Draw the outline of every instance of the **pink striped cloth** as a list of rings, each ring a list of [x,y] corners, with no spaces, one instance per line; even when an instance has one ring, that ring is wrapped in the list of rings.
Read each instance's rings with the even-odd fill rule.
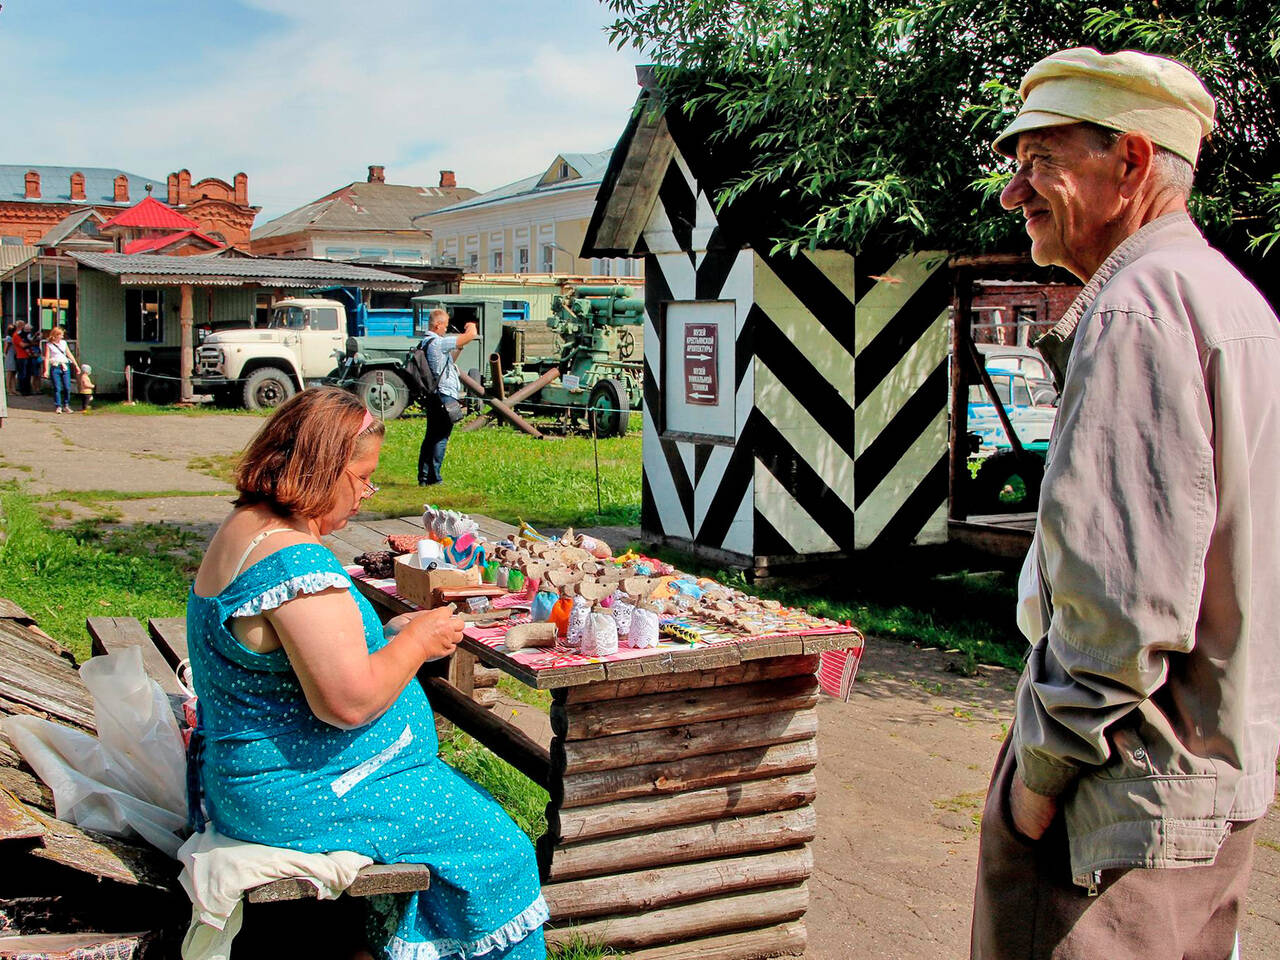
[[[825,651],[821,653],[817,677],[821,691],[831,696],[840,698],[847,703],[850,698],[853,683],[865,649],[865,641],[861,641],[855,646],[843,649]]]

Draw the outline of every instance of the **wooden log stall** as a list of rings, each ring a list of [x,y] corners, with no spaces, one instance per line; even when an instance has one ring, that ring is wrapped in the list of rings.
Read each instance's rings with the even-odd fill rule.
[[[474,691],[502,672],[552,694],[550,747],[544,747],[437,676],[422,678],[433,708],[548,790],[547,831],[536,844],[544,892],[551,914],[547,941],[561,945],[579,936],[615,948],[635,960],[738,960],[803,954],[815,818],[818,653],[859,642],[853,631],[828,635],[748,638],[739,643],[695,646],[650,657],[532,669],[506,653],[465,636],[459,648],[484,665],[471,672]],[[386,618],[413,608],[363,580],[356,585]]]
[[[738,666],[571,687],[553,693],[552,787],[547,830],[537,846],[545,893],[556,927],[548,933],[550,942],[599,936],[611,946],[656,958],[687,956],[750,957],[769,951],[803,952],[803,924],[812,859],[808,845],[816,835],[813,770],[817,763],[816,656],[800,655],[752,662]]]

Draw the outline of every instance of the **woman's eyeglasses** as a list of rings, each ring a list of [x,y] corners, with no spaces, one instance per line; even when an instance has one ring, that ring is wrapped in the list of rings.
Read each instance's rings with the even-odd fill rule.
[[[371,497],[375,495],[380,491],[380,487],[361,477],[354,473],[355,472],[346,467],[346,471],[361,484],[365,487],[365,497]]]

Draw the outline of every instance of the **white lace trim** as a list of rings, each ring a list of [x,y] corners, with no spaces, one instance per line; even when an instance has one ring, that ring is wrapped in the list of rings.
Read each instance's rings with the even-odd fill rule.
[[[331,588],[348,588],[351,584],[350,579],[344,574],[328,571],[307,573],[290,579],[245,602],[231,613],[232,617],[254,616],[268,610],[276,608],[301,593],[314,593]]]
[[[528,908],[493,932],[475,941],[465,942],[450,938],[413,943],[394,936],[384,949],[389,960],[445,960],[456,957],[465,960],[483,956],[496,950],[505,950],[524,939],[549,920],[549,909],[540,893],[537,898]]]

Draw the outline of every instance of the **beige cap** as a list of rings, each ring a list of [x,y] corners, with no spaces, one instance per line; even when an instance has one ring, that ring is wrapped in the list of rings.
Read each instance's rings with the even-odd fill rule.
[[[1058,52],[1037,62],[1023,78],[1019,92],[1025,103],[1016,118],[993,143],[994,150],[1013,157],[1017,134],[1036,129],[1085,121],[1125,132],[1144,132],[1153,142],[1196,164],[1201,139],[1213,128],[1215,102],[1197,75],[1175,60],[1135,51],[1103,54],[1092,48],[1075,48]]]

